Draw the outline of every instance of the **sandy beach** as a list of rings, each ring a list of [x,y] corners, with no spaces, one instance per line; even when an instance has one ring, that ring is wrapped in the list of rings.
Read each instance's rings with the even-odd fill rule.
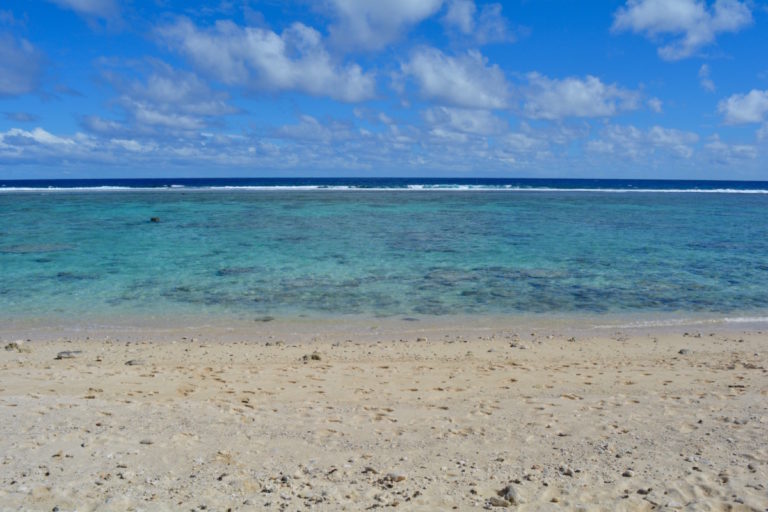
[[[529,510],[768,510],[768,381],[767,332],[695,329],[570,333],[518,331],[513,326],[401,328],[302,329],[266,322],[249,330],[146,331],[58,333],[55,329],[20,337],[18,332],[3,332],[0,354],[0,510],[359,510],[396,507],[402,510],[518,509]]]

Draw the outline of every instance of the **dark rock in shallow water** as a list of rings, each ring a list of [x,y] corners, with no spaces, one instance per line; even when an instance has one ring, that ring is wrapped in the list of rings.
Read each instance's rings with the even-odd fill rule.
[[[151,223],[158,223],[160,222],[160,218],[158,217],[151,217],[150,220]]]
[[[253,320],[256,322],[269,322],[275,319],[274,318],[273,316],[266,315],[264,316],[257,317]]]
[[[65,272],[59,272],[56,274],[56,278],[61,281],[80,281],[85,280],[96,279],[96,277],[91,275],[64,271]]]
[[[254,269],[251,267],[228,267],[220,269],[216,272],[216,275],[221,277],[226,276],[244,274],[253,272]]]

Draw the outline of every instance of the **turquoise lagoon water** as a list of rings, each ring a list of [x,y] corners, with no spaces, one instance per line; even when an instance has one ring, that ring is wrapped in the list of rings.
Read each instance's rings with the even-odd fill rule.
[[[763,316],[768,310],[768,194],[645,192],[627,194],[580,190],[339,190],[265,189],[152,189],[109,191],[10,192],[0,194],[0,320],[198,316],[243,318],[348,315],[410,317],[441,315],[658,315]]]

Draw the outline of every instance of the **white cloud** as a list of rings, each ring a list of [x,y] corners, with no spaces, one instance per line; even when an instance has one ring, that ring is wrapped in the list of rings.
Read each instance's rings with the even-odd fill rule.
[[[286,125],[281,127],[277,130],[277,134],[282,137],[293,139],[315,141],[326,143],[336,140],[347,139],[350,135],[348,127],[334,122],[328,124],[327,126],[311,116],[307,115],[302,115],[298,124]]]
[[[341,65],[333,60],[323,45],[321,34],[312,28],[300,23],[294,23],[279,35],[271,30],[251,27],[241,27],[229,21],[218,21],[212,29],[200,29],[187,19],[182,18],[172,25],[161,28],[159,33],[172,47],[185,55],[200,69],[226,84],[244,86],[251,89],[277,92],[282,91],[297,91],[318,96],[328,96],[341,101],[358,102],[374,96],[375,81],[373,74],[363,72],[358,64]]]
[[[37,91],[42,73],[42,55],[34,46],[24,39],[15,39],[11,35],[0,33],[0,97],[21,95]]]
[[[487,136],[504,132],[508,127],[507,123],[495,116],[489,110],[468,109],[444,107],[435,107],[427,110],[423,113],[425,121],[432,127],[433,133],[457,132],[461,133]]]
[[[634,126],[607,125],[601,132],[599,137],[588,142],[586,148],[591,151],[621,157],[628,157],[632,159],[638,159],[649,156],[657,152],[663,152],[680,158],[689,159],[694,155],[694,146],[700,138],[696,133],[654,126],[648,130],[641,130]]]
[[[497,65],[488,65],[487,59],[475,50],[454,57],[445,55],[439,50],[432,48],[421,48],[413,53],[409,61],[401,65],[402,73],[413,77],[419,86],[422,96],[450,105],[471,108],[503,108],[508,104],[509,86],[503,73]]]
[[[647,100],[646,103],[649,109],[656,113],[662,113],[663,109],[663,102],[658,98],[654,97]]]
[[[448,3],[448,8],[442,20],[445,25],[456,29],[465,36],[470,37],[479,44],[483,44],[507,41],[512,41],[514,37],[507,21],[502,14],[502,5],[497,3],[483,5],[479,13],[474,0],[453,0]]]
[[[709,65],[705,63],[699,68],[698,76],[701,87],[705,90],[709,92],[714,92],[716,88],[714,83],[710,77],[711,71]]]
[[[705,145],[705,147],[712,157],[718,162],[724,164],[732,163],[735,161],[752,160],[757,158],[757,151],[755,147],[751,145],[739,144],[730,144],[723,142],[718,134],[714,134]]]
[[[20,129],[16,128],[12,128],[5,132],[0,132],[0,139],[3,143],[16,139],[18,144],[18,139],[26,139],[30,142],[46,145],[71,145],[75,142],[71,139],[65,138],[54,135],[40,127],[38,127],[30,131]]]
[[[615,115],[621,110],[629,110],[638,108],[638,93],[621,88],[614,84],[605,84],[599,78],[588,75],[583,79],[574,77],[565,78],[561,80],[548,78],[536,72],[527,74],[529,86],[525,96],[523,111],[526,116],[532,118],[554,120],[570,117],[607,117]]]
[[[647,133],[648,139],[655,147],[668,149],[679,156],[685,158],[690,158],[694,153],[692,145],[699,141],[699,137],[697,134],[674,129],[665,128],[658,126],[653,126]]]
[[[92,116],[82,119],[83,126],[91,132],[114,135],[155,136],[170,134],[177,135],[179,131],[200,130],[216,122],[217,118],[239,112],[228,104],[228,93],[214,90],[193,73],[179,70],[159,61],[150,61],[151,71],[143,81],[138,79],[127,81],[122,75],[112,72],[104,72],[105,79],[112,84],[119,93],[114,103],[122,107],[127,118],[124,123]]]
[[[470,34],[475,27],[475,14],[477,10],[474,0],[453,0],[449,3],[447,11],[443,18],[445,24],[456,28],[461,32],[466,35]]]
[[[740,124],[759,123],[765,120],[768,113],[768,90],[758,90],[754,89],[746,94],[735,94],[719,102],[718,106],[718,110],[725,118],[726,124]]]
[[[119,14],[119,7],[115,0],[48,0],[65,9],[70,9],[82,16],[109,19],[116,18]]]
[[[677,60],[688,57],[707,45],[714,43],[717,35],[724,32],[736,32],[752,23],[751,9],[748,3],[735,0],[716,0],[711,6],[701,0],[627,0],[626,5],[618,9],[614,16],[613,31],[629,30],[636,33],[642,33],[654,40],[662,40],[665,35],[667,40],[658,49],[659,55],[666,60]]]
[[[436,13],[442,5],[443,0],[390,0],[386,1],[376,0],[328,0],[336,21],[329,29],[331,39],[335,44],[350,50],[376,50],[384,47],[398,38],[410,27],[415,25]]]

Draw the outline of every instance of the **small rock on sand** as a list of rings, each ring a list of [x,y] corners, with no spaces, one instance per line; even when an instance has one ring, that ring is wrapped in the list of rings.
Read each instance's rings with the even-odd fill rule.
[[[495,497],[491,497],[488,502],[492,507],[510,507],[511,503],[507,500],[503,498]]]
[[[133,359],[125,362],[125,365],[130,366],[139,366],[145,364],[143,360],[137,359]]]
[[[517,505],[523,503],[518,491],[513,485],[509,485],[497,492],[498,496],[505,499],[512,505]]]
[[[30,352],[29,347],[25,346],[23,340],[18,340],[9,343],[5,345],[5,350],[7,351],[26,352]]]
[[[692,350],[685,348],[678,350],[678,354],[683,355],[690,355]]]
[[[320,361],[321,359],[321,355],[316,351],[311,354],[306,354],[302,356],[302,360],[306,362],[311,360],[312,361]]]
[[[59,352],[55,358],[55,360],[72,359],[82,352],[83,351],[77,350],[73,350],[75,351],[63,351]]]

